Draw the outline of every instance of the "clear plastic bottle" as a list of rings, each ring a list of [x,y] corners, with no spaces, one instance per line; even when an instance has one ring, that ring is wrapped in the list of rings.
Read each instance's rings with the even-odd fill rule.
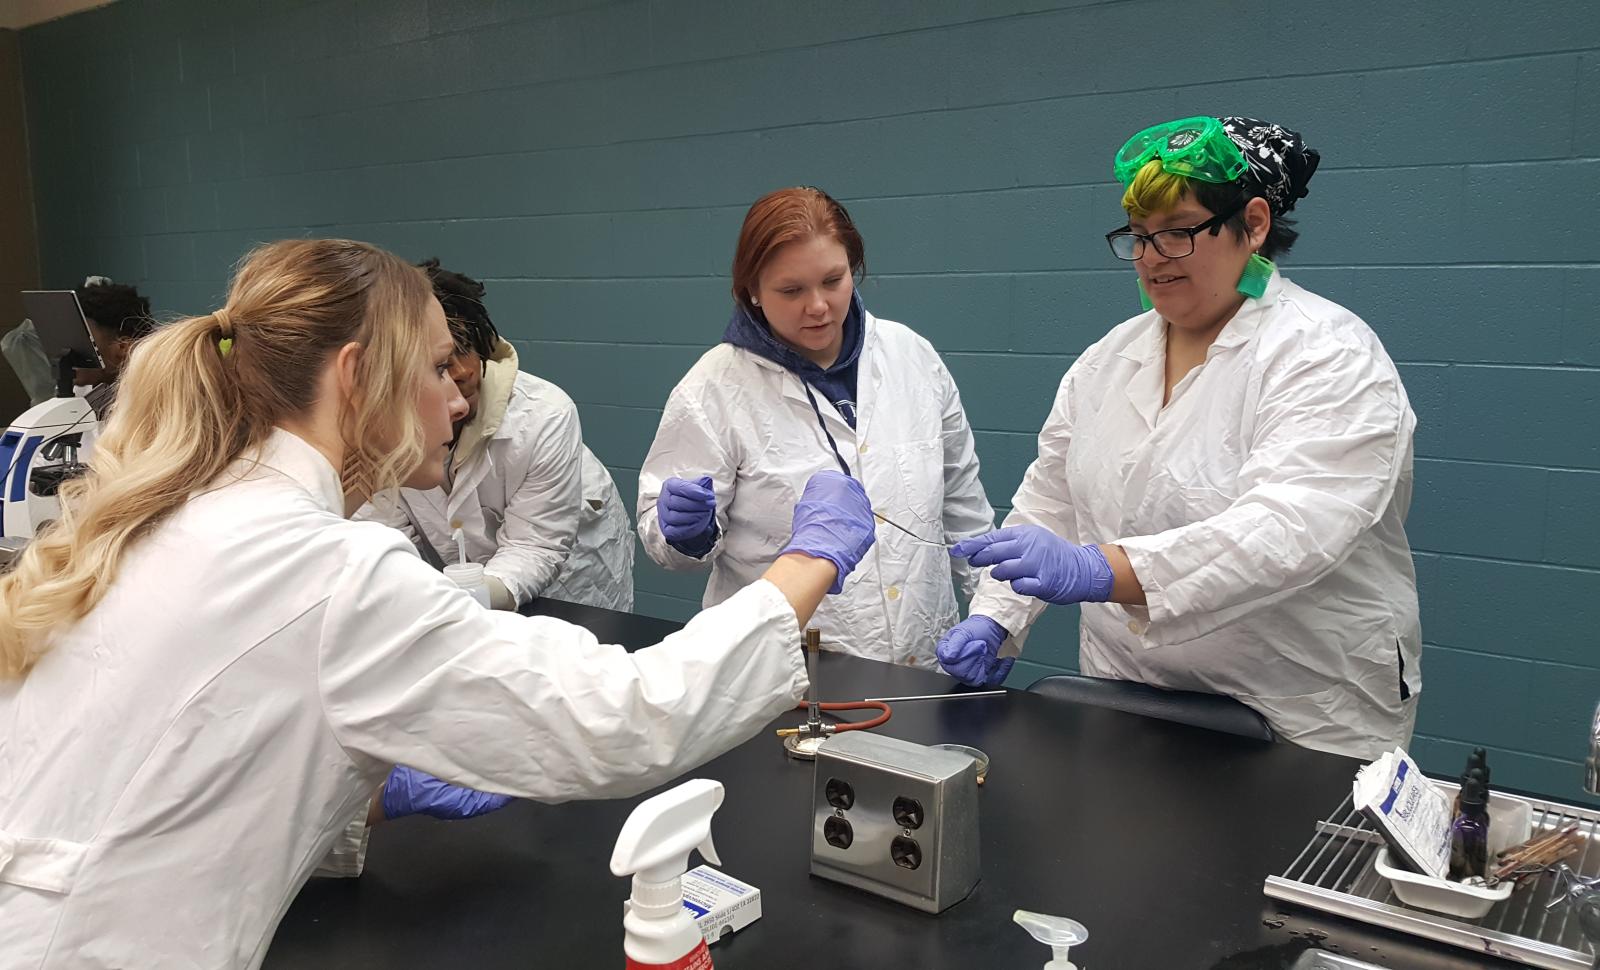
[[[458,586],[466,590],[485,608],[490,608],[490,591],[486,578],[484,565],[476,563],[459,563],[446,566],[443,571],[444,575]]]

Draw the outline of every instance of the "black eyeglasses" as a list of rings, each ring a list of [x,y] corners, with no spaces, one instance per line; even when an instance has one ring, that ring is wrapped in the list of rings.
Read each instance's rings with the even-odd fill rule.
[[[1195,237],[1200,233],[1209,230],[1214,236],[1226,222],[1245,207],[1242,202],[1194,227],[1166,229],[1147,234],[1134,232],[1128,225],[1107,233],[1105,237],[1114,255],[1123,261],[1133,261],[1142,257],[1146,243],[1154,246],[1157,252],[1168,258],[1182,258],[1192,254],[1195,248]]]

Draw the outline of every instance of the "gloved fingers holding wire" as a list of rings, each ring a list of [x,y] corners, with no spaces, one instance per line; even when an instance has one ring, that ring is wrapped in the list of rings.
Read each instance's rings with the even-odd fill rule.
[[[793,511],[793,529],[791,539],[778,555],[795,552],[831,560],[839,573],[829,591],[833,595],[841,592],[846,578],[860,562],[875,540],[875,523],[870,502],[860,481],[833,470],[825,470],[812,475]]]
[[[991,567],[995,579],[1009,582],[1015,592],[1059,605],[1110,600],[1115,576],[1105,554],[1096,545],[1079,545],[1062,538],[1039,526],[1022,525],[1007,527],[964,540],[951,547],[950,555],[967,559],[972,566]]]

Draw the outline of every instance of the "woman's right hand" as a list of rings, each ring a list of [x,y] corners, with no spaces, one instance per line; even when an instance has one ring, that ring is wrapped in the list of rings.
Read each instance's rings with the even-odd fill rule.
[[[700,559],[709,553],[716,540],[715,510],[716,497],[711,476],[702,476],[693,481],[671,476],[663,482],[656,506],[657,516],[662,535],[668,544],[685,555]]]
[[[838,574],[829,591],[832,595],[840,592],[846,577],[859,563],[875,540],[875,525],[871,505],[860,482],[837,471],[829,470],[816,473],[811,477],[794,509],[792,538],[779,555],[796,552],[833,562]]]

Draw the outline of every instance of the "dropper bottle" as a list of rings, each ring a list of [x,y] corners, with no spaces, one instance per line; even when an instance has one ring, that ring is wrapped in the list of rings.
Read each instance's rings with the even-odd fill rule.
[[[1486,876],[1487,860],[1487,846],[1490,822],[1487,812],[1487,787],[1476,772],[1471,772],[1462,788],[1460,798],[1460,813],[1453,822],[1451,828],[1451,848],[1449,878],[1457,881]]]

